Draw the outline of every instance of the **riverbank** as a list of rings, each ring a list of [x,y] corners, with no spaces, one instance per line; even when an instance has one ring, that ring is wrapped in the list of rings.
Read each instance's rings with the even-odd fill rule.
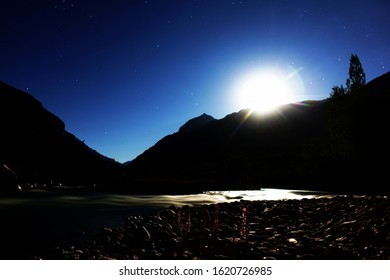
[[[0,243],[0,259],[30,259],[35,256],[45,256],[52,255],[53,250],[57,247],[64,247],[75,244],[95,234],[104,227],[116,228],[122,226],[128,216],[143,215],[149,214],[173,205],[180,207],[185,205],[196,206],[244,200],[275,200],[308,198],[322,196],[327,194],[310,191],[264,188],[260,190],[238,191],[216,191],[186,195],[126,195],[115,193],[91,192],[81,188],[77,189],[65,187],[53,188],[55,189],[22,191],[18,195],[0,198],[0,218],[1,222]]]
[[[338,196],[331,198],[317,198],[297,200],[269,201],[243,201],[191,207],[187,206],[179,207],[172,206],[145,216],[130,216],[124,225],[118,228],[105,228],[84,242],[67,248],[58,248],[56,252],[45,258],[58,259],[390,259],[390,199],[385,196],[380,197],[368,196]]]

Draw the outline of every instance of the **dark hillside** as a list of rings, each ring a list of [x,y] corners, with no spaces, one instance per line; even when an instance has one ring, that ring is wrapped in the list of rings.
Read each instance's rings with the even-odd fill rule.
[[[313,189],[360,192],[373,191],[377,192],[388,191],[382,187],[386,181],[387,163],[390,155],[388,127],[390,119],[388,112],[390,93],[390,72],[367,84],[360,93],[341,97],[336,100],[310,101],[282,106],[274,114],[263,116],[249,115],[247,109],[231,114],[220,120],[215,120],[206,114],[191,120],[176,133],[165,137],[137,158],[127,167],[130,175],[137,180],[160,182],[190,182],[200,185],[227,188],[245,188],[253,186],[307,187]],[[197,125],[188,126],[189,122]]]
[[[37,186],[62,184],[70,186],[102,186],[111,184],[121,177],[121,165],[113,160],[103,156],[90,148],[73,135],[66,131],[64,123],[57,117],[45,109],[42,104],[30,95],[0,82],[0,119],[1,137],[0,150],[1,178],[0,176],[2,190],[14,190],[19,187],[23,188]]]

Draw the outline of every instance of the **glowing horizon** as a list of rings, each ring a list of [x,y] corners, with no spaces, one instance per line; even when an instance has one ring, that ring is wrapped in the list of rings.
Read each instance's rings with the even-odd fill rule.
[[[234,102],[241,108],[247,108],[250,110],[250,114],[262,115],[274,112],[279,106],[296,102],[299,97],[303,95],[303,87],[301,79],[298,72],[301,70],[290,69],[286,72],[276,68],[265,67],[263,68],[255,69],[240,76],[233,86],[233,92]]]

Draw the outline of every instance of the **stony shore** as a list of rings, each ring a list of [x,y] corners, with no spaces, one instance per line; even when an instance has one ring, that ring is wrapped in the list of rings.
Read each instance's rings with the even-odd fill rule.
[[[105,228],[84,242],[68,248],[57,248],[56,252],[47,258],[60,259],[390,259],[390,201],[389,197],[357,196],[338,196],[331,198],[325,198],[278,201],[245,201],[207,205],[199,207],[171,207],[146,216],[130,216],[121,228]]]

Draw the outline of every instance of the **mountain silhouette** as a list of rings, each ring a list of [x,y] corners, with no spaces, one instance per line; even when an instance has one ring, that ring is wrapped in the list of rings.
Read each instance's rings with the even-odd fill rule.
[[[204,114],[187,122],[176,133],[166,136],[134,160],[126,167],[130,176],[141,182],[164,182],[168,187],[170,182],[191,182],[198,187],[209,188],[242,188],[267,186],[294,187],[345,192],[388,192],[385,187],[387,168],[385,163],[389,160],[390,152],[387,129],[390,119],[388,112],[390,93],[390,72],[365,85],[360,93],[344,96],[337,100],[309,101],[281,106],[272,114],[260,116],[245,110],[231,114],[219,120]]]
[[[102,190],[121,191],[136,193],[186,193],[214,189],[235,189],[268,186],[290,188],[302,188],[346,192],[389,192],[387,184],[388,161],[390,157],[390,137],[387,131],[390,118],[388,111],[390,95],[390,72],[367,83],[359,93],[318,101],[308,101],[280,106],[275,112],[265,115],[250,114],[250,110],[242,110],[218,120],[206,114],[189,120],[177,132],[163,138],[135,159],[122,165],[90,148],[65,129],[65,124],[57,117],[45,109],[40,102],[27,93],[0,82],[0,127],[1,131],[0,154],[0,193],[9,192],[38,185],[95,186]]]
[[[192,119],[187,122],[182,126],[179,128],[179,132],[193,131],[199,127],[201,127],[206,124],[210,122],[211,122],[216,120],[211,116],[204,113],[200,116]]]
[[[70,186],[91,186],[96,185],[101,186],[111,184],[121,176],[122,166],[118,163],[94,151],[73,135],[65,130],[65,125],[60,119],[45,109],[40,102],[29,94],[14,88],[0,81],[0,123],[1,133],[0,156],[0,192],[13,191],[19,188],[31,187],[35,185],[55,185],[62,184]]]
[[[278,176],[277,171],[293,160],[303,148],[303,139],[308,139],[312,137],[320,137],[324,133],[326,120],[325,102],[308,101],[301,104],[291,104],[280,107],[277,113],[263,117],[251,115],[249,110],[244,110],[231,114],[220,120],[214,120],[192,127],[188,127],[187,123],[198,122],[199,117],[189,121],[175,133],[165,137],[134,160],[128,167],[131,174],[138,178],[183,181],[211,182],[215,184],[220,184],[224,187],[239,187],[243,183],[256,182],[264,177],[264,183],[272,183]]]

